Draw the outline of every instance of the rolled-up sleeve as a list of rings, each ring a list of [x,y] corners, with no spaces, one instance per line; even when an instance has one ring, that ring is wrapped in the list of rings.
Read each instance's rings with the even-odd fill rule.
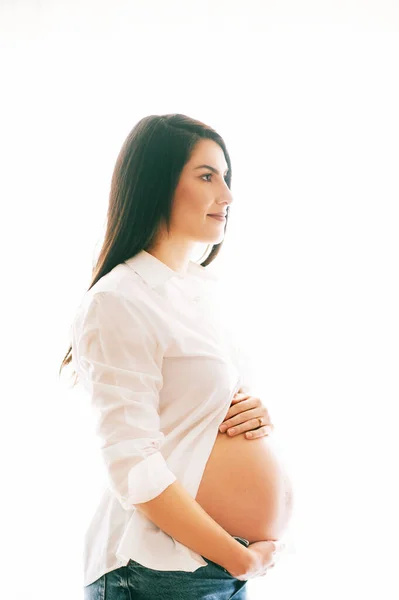
[[[160,450],[165,436],[160,430],[159,393],[163,385],[162,368],[162,352],[151,327],[151,317],[146,311],[144,302],[139,303],[113,291],[100,291],[93,294],[81,318],[77,319],[72,328],[72,356],[79,380],[89,393],[92,406],[97,414],[96,433],[101,441],[101,452],[106,468],[110,488],[124,509],[129,510],[136,504],[155,498],[177,479],[169,468]]]

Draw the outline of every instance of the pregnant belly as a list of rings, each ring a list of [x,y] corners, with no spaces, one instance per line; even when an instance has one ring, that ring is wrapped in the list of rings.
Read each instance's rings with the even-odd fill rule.
[[[273,446],[272,437],[263,437],[252,440],[246,439],[243,434],[232,437],[219,432],[206,465],[200,485],[195,499],[208,514],[233,536],[242,536],[250,542],[279,539],[287,527],[292,511],[292,486]]]

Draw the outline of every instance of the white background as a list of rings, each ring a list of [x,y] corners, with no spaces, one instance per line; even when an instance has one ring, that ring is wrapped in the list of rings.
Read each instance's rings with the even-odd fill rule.
[[[69,326],[77,305],[90,283],[93,256],[103,233],[111,175],[119,148],[134,124],[145,115],[181,112],[210,124],[224,137],[232,159],[234,197],[224,249],[213,265],[223,278],[226,305],[248,352],[257,393],[270,410],[279,444],[294,483],[295,511],[290,532],[295,545],[264,578],[249,581],[250,600],[302,597],[309,599],[397,598],[398,533],[398,294],[399,6],[389,1],[280,2],[185,2],[1,1],[1,86],[0,103],[2,319],[1,537],[2,597],[9,599],[69,600],[81,598],[82,538],[103,486],[103,473],[91,416],[81,392],[71,392],[57,371],[69,345]]]

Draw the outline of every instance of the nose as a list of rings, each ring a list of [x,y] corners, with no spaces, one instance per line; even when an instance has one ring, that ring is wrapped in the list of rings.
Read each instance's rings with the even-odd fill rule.
[[[227,204],[226,208],[227,210],[233,201],[233,196],[230,189],[225,182],[224,187],[222,192],[219,197],[223,199],[225,204]],[[218,205],[220,202],[219,200]]]

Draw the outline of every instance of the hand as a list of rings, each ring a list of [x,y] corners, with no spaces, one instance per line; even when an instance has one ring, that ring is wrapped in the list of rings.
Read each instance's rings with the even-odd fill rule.
[[[262,404],[259,398],[243,393],[237,392],[233,398],[229,409],[219,429],[221,433],[226,431],[231,436],[237,435],[245,432],[245,437],[249,439],[259,438],[265,436],[274,431],[274,426],[271,422],[268,410]],[[262,425],[260,426],[258,418],[261,418]],[[234,431],[230,428],[234,427]]]
[[[269,569],[275,567],[276,561],[280,559],[280,553],[285,549],[285,544],[278,540],[267,540],[252,543],[248,546],[246,564],[241,566],[240,572],[233,572],[229,571],[232,576],[240,580],[245,580],[266,575],[268,570]]]

